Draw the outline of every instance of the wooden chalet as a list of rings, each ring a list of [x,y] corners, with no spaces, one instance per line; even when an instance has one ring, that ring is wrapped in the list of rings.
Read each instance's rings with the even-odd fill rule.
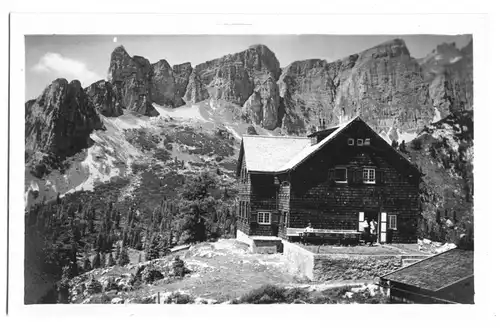
[[[420,178],[418,169],[367,125],[360,117],[355,117],[341,125],[316,132],[306,137],[264,136],[244,136],[241,143],[237,171],[239,186],[238,234],[245,236],[263,236],[293,240],[310,224],[315,231],[345,238],[359,238],[362,223],[365,219],[378,221],[378,236],[380,242],[416,243],[417,220],[420,214],[418,200]]]
[[[389,289],[391,303],[448,304],[458,303],[467,304],[474,304],[474,284],[473,263],[474,251],[470,250],[453,249],[420,261],[386,275],[380,277],[380,285],[390,288]]]

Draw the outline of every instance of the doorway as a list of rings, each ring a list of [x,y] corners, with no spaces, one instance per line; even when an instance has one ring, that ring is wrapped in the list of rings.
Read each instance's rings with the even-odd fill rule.
[[[365,214],[365,218],[368,223],[370,235],[370,237],[372,237],[371,232],[371,225],[372,221],[374,221],[376,225],[375,238],[374,242],[380,241],[379,238],[379,232],[380,230],[379,225],[380,227],[379,220],[379,212],[375,211],[366,211]]]

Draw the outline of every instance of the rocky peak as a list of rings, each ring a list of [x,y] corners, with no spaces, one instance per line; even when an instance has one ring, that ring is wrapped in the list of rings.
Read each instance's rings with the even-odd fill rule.
[[[29,109],[26,114],[25,131],[26,152],[40,152],[62,158],[72,155],[91,144],[89,136],[93,130],[105,128],[94,106],[82,88],[80,82],[75,80],[69,83],[64,79],[57,79],[50,84],[36,100],[27,102],[26,105]]]
[[[117,99],[119,99],[121,106],[129,110],[148,116],[156,116],[159,114],[152,105],[151,93],[151,89],[153,70],[151,65],[148,60],[143,57],[138,56],[130,57],[123,46],[119,46],[112,52],[111,57],[109,71],[110,81],[117,93]]]
[[[394,39],[389,41],[388,41],[366,50],[360,53],[360,57],[364,59],[368,57],[372,57],[373,59],[385,57],[391,58],[403,56],[410,56],[410,53],[403,39]]]
[[[94,105],[97,111],[103,115],[109,117],[116,117],[122,115],[123,111],[120,98],[117,89],[113,84],[109,82],[104,80],[100,80],[92,84],[85,89],[87,95]]]

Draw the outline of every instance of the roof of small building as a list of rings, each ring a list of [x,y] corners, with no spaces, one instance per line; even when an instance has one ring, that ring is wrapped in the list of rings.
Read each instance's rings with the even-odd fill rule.
[[[432,291],[437,291],[469,277],[473,276],[473,262],[474,252],[470,250],[452,249],[442,253],[423,260],[383,276],[381,278],[391,281],[405,284]]]

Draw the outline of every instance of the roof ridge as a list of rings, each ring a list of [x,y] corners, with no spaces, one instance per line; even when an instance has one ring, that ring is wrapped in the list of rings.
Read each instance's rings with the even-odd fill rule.
[[[308,139],[308,137],[294,136],[282,136],[264,135],[253,135],[243,134],[242,137],[261,138],[271,138],[294,139]]]

